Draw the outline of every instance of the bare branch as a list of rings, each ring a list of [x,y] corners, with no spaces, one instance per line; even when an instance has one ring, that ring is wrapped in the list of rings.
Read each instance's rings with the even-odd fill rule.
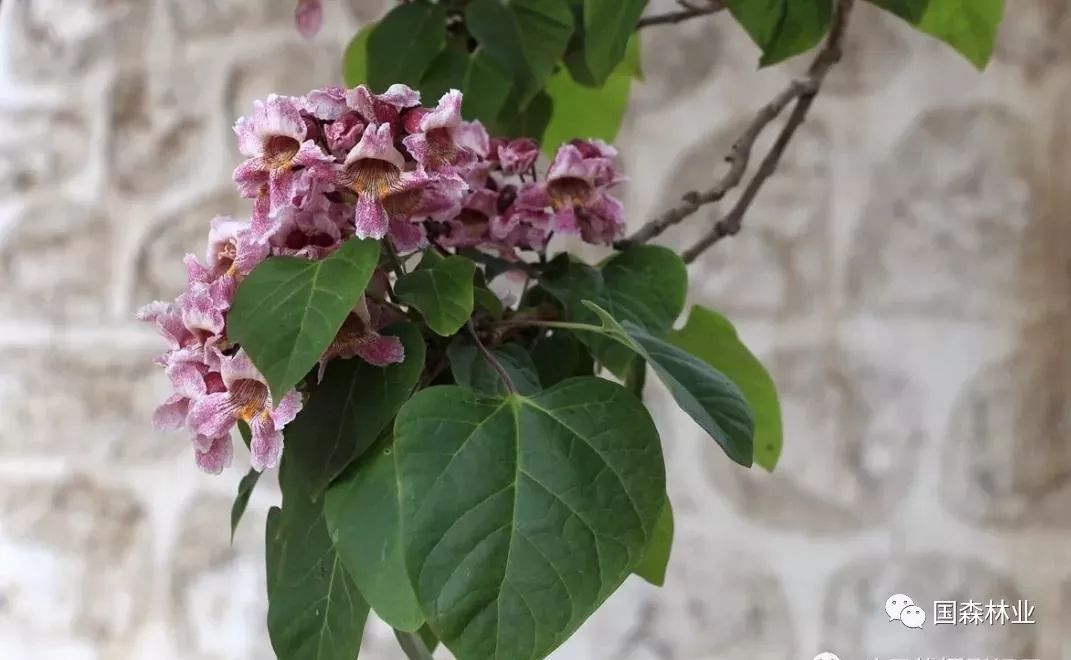
[[[709,0],[702,6],[695,6],[683,0],[678,0],[683,9],[663,14],[643,17],[637,22],[636,29],[638,30],[649,26],[675,24],[689,20],[696,17],[708,15],[721,11],[725,8],[723,0]]]
[[[789,104],[796,103],[780,135],[732,210],[715,224],[708,233],[682,255],[686,262],[690,262],[711,245],[724,237],[738,232],[744,215],[764,182],[773,174],[787,145],[806,116],[828,72],[841,58],[844,35],[854,0],[838,0],[833,25],[825,44],[812,63],[805,78],[793,82],[769,103],[761,108],[740,137],[734,142],[726,159],[729,164],[729,171],[707,191],[691,191],[683,196],[681,204],[666,211],[639,229],[630,237],[614,244],[619,250],[648,241],[697,212],[702,206],[721,200],[743,180],[756,141],[766,127],[779,116]]]

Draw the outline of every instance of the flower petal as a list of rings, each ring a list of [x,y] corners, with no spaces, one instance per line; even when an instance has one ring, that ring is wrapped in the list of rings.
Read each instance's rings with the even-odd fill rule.
[[[233,456],[233,443],[231,438],[228,434],[212,438],[199,436],[195,443],[194,450],[196,464],[205,472],[211,474],[220,474],[225,468],[230,466]],[[201,449],[205,444],[208,449]]]
[[[196,433],[212,437],[220,436],[229,432],[236,422],[235,414],[230,404],[230,395],[226,392],[205,395],[196,399],[190,407],[186,421],[188,427]]]
[[[380,200],[370,195],[360,195],[356,206],[355,217],[355,233],[358,238],[365,239],[370,238],[380,240],[387,234],[389,227],[388,216]]]
[[[269,415],[263,414],[254,418],[250,425],[251,429],[251,441],[250,445],[251,465],[254,470],[260,472],[277,466],[282,453],[283,445],[283,434],[276,429],[274,421]]]

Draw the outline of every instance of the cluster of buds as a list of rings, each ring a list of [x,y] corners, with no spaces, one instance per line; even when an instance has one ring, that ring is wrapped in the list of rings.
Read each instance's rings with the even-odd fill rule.
[[[561,147],[541,182],[534,176],[538,149],[534,140],[491,140],[481,123],[461,120],[461,92],[449,91],[434,108],[421,107],[419,93],[401,84],[377,95],[364,86],[348,90],[336,86],[315,90],[302,97],[270,96],[235,124],[239,150],[247,158],[233,173],[240,193],[254,202],[249,220],[218,218],[211,223],[205,260],[186,255],[187,288],[174,302],[153,302],[139,311],[139,318],[155,324],[170,349],[158,359],[175,391],[157,410],[153,421],[161,428],[185,428],[191,431],[197,464],[207,472],[219,473],[232,459],[231,429],[241,420],[251,428],[251,465],[259,471],[276,465],[282,452],[283,428],[302,408],[302,395],[294,389],[274,402],[265,380],[242,349],[228,339],[226,318],[238,284],[258,263],[275,254],[322,260],[349,238],[386,239],[403,256],[434,243],[440,248],[473,247],[509,260],[522,260],[521,250],[543,251],[552,234],[571,234],[593,243],[610,243],[623,228],[621,205],[606,192],[621,179],[613,165],[614,149],[598,141],[576,141]],[[387,274],[380,271],[321,359],[321,375],[328,360],[358,357],[381,367],[405,359],[399,339],[376,332],[393,320],[391,307],[377,305],[387,287]]]

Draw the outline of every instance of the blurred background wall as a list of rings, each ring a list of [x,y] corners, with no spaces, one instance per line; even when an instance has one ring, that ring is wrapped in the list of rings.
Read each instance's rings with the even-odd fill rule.
[[[678,532],[666,587],[659,591],[633,578],[555,657],[564,660],[808,659],[822,649],[850,658],[941,656],[1071,659],[1071,112],[1071,1],[1011,0],[994,64],[980,76],[955,54],[862,4],[846,52],[776,178],[767,185],[739,236],[716,245],[692,270],[693,300],[727,311],[775,373],[786,415],[786,452],[775,475],[738,470],[652,387],[667,448]],[[278,491],[263,483],[232,546],[228,542],[228,509],[244,460],[220,478],[198,473],[184,437],[153,432],[149,414],[165,393],[164,376],[149,363],[162,343],[132,318],[140,303],[174,296],[183,283],[182,253],[201,252],[211,216],[246,212],[229,179],[238,157],[229,126],[267,92],[298,93],[339,79],[339,53],[357,26],[383,12],[382,0],[326,0],[328,26],[312,44],[301,41],[291,23],[294,0],[6,0],[0,4],[0,505],[0,658],[7,660],[258,660],[272,658],[264,627],[262,525]],[[634,226],[713,176],[740,125],[806,62],[756,73],[757,52],[725,15],[643,33],[646,83],[638,85],[620,143],[631,182],[623,192]],[[1036,625],[941,626],[915,631],[888,622],[883,603],[894,592],[908,593],[932,615],[932,600],[1030,599]],[[399,658],[384,626],[369,625],[366,659]],[[717,216],[713,209],[666,239],[682,246]]]

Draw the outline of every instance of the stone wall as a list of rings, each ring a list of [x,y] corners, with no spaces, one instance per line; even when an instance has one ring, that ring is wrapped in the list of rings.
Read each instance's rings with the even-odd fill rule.
[[[865,5],[859,10],[845,59],[737,238],[719,243],[692,271],[693,300],[728,311],[773,369],[786,411],[786,451],[775,475],[736,470],[656,388],[651,390],[666,443],[678,530],[667,586],[661,592],[633,579],[555,657],[561,660],[796,660],[828,648],[847,659],[925,655],[1071,659],[1071,263],[1071,1],[1011,2],[996,62],[981,76],[951,52]],[[263,626],[262,524],[278,490],[262,486],[232,546],[227,537],[229,503],[242,467],[215,478],[196,472],[184,438],[153,433],[148,419],[166,384],[148,360],[161,346],[131,315],[146,300],[173,296],[182,283],[181,254],[200,249],[210,217],[243,209],[228,175],[238,160],[229,125],[267,92],[297,93],[337,79],[340,49],[358,25],[383,11],[383,0],[328,0],[328,28],[312,45],[299,40],[290,22],[293,0],[6,0],[0,4],[0,391],[8,419],[0,428],[0,658],[16,660],[260,660],[271,657]],[[805,62],[755,73],[756,51],[722,16],[644,33],[646,83],[637,87],[620,144],[631,180],[624,194],[634,224],[715,175],[733,132]],[[895,591],[917,600],[1028,599],[1036,606],[1037,625],[927,627],[917,632],[887,622],[882,604]],[[399,658],[387,630],[372,625],[364,659]],[[717,216],[714,209],[666,238],[682,246]]]

